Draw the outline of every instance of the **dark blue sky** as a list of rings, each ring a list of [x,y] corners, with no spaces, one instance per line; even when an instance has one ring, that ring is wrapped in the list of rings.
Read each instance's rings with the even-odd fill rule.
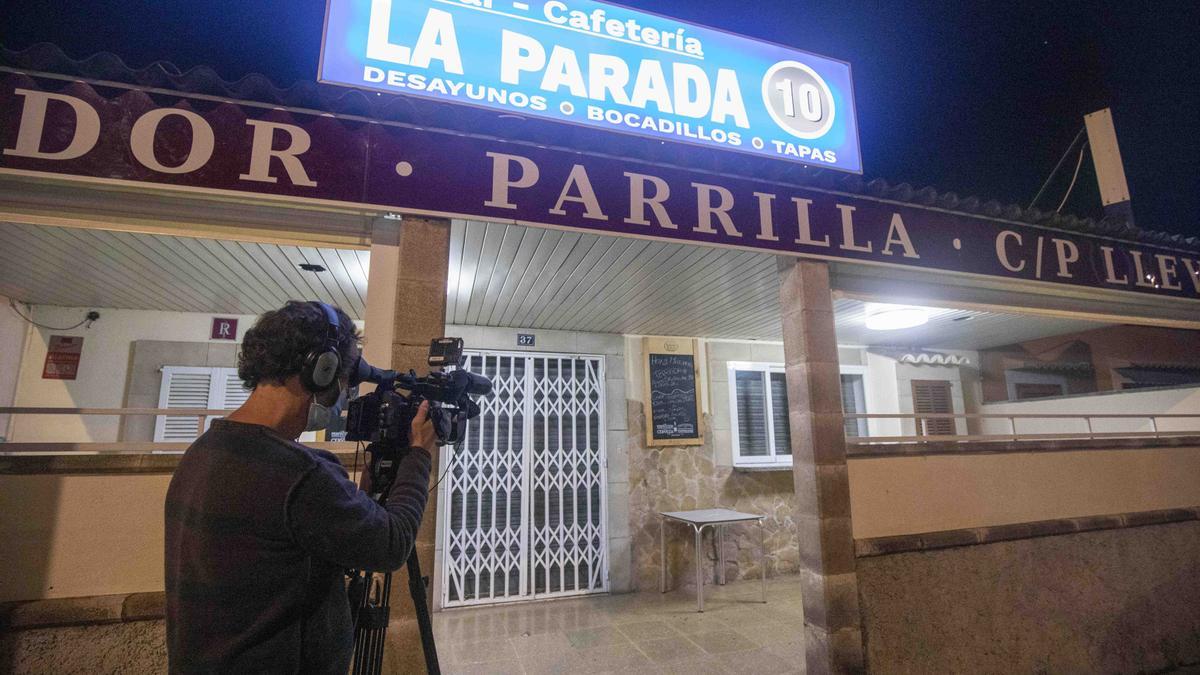
[[[1027,205],[1082,125],[1084,114],[1111,105],[1131,185],[1135,215],[1140,227],[1200,235],[1200,47],[1197,43],[1200,3],[1188,0],[1078,2],[1071,0],[952,1],[772,0],[625,0],[625,4],[847,60],[853,65],[866,175]],[[315,78],[324,7],[323,0],[97,0],[85,3],[56,0],[3,0],[0,42],[14,50],[42,41],[54,42],[76,59],[98,51],[113,51],[135,67],[163,58],[184,68],[207,63],[228,80],[260,71],[281,85]],[[1066,210],[1082,215],[1099,216],[1100,203],[1093,173],[1087,163]],[[1051,210],[1063,196],[1075,157],[1038,206]]]

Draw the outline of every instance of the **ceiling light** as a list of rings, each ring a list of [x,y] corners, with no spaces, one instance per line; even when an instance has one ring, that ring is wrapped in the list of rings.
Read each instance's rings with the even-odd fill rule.
[[[866,327],[871,330],[882,331],[900,330],[917,327],[927,324],[929,320],[929,312],[925,308],[895,305],[871,305],[867,307],[866,318]]]

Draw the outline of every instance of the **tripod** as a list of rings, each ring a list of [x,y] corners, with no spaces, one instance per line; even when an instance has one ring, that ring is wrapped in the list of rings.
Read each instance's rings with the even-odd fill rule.
[[[355,675],[377,675],[381,673],[390,608],[390,597],[393,573],[379,573],[363,570],[355,570],[350,573],[349,595],[354,616],[354,646],[351,673]],[[426,594],[428,579],[422,575],[415,545],[406,562],[409,581],[409,588],[418,622],[423,653],[429,675],[441,675]],[[385,460],[376,454],[370,468],[372,490],[379,486],[377,500],[381,505],[386,501],[394,478],[394,469],[398,462]]]

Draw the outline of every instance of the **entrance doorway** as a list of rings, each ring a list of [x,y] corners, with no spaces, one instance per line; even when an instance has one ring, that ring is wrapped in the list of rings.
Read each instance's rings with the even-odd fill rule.
[[[456,450],[446,477],[442,604],[448,607],[581,595],[607,591],[606,472],[604,390],[604,358],[595,356],[471,351],[465,368],[493,380],[494,392],[480,402],[482,415],[469,423],[465,442]]]

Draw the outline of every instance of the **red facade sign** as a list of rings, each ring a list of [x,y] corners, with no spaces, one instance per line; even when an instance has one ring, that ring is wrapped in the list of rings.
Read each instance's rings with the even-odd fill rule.
[[[55,335],[51,337],[42,375],[42,379],[71,380],[76,380],[79,366],[84,338],[68,336]]]
[[[131,91],[128,85],[89,83],[0,71],[0,174],[73,176],[131,185],[164,185],[229,194],[256,193],[379,210],[557,228],[814,258],[1132,292],[1170,298],[1200,299],[1200,254],[1194,245],[1162,237],[1131,241],[1127,232],[1106,226],[1079,233],[1018,220],[1025,213],[924,191],[874,192],[870,185],[842,189],[813,177],[778,173],[781,163],[737,164],[732,174],[713,161],[716,152],[681,150],[675,166],[649,158],[611,155],[605,150],[579,152],[515,138],[507,139],[285,108],[253,102],[212,101],[192,95]]]
[[[223,340],[236,341],[238,320],[234,318],[214,318],[212,324],[211,339],[216,340]]]

